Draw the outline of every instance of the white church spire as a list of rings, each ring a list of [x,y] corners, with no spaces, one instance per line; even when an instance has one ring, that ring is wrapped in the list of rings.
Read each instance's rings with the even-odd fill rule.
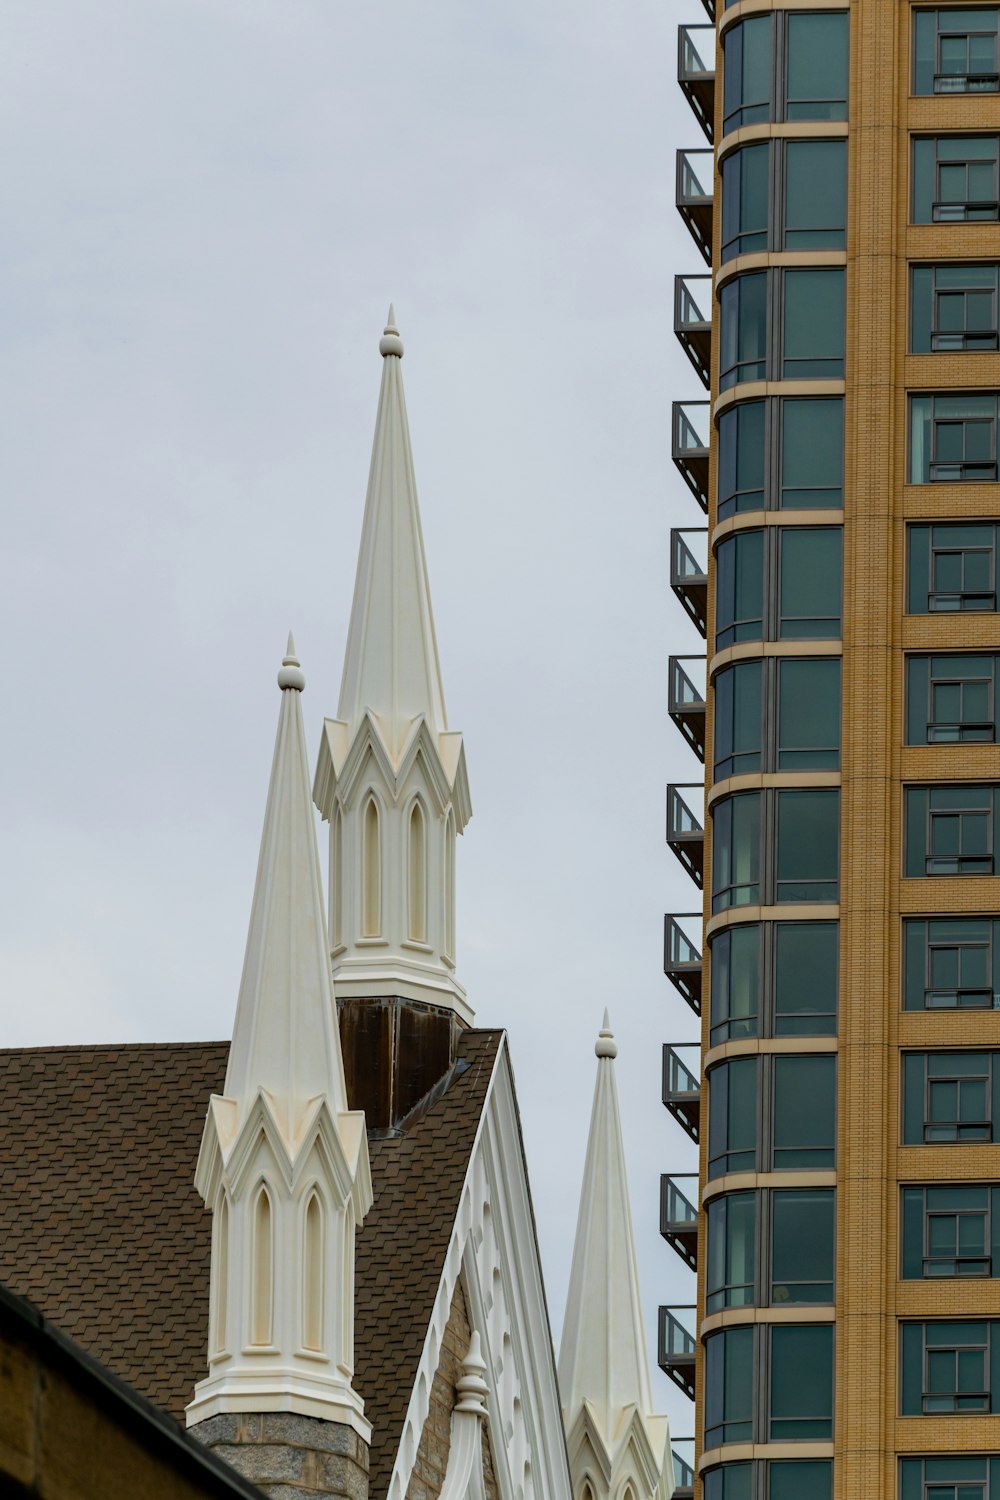
[[[290,636],[280,673],[281,705],[243,973],[224,1095],[210,1099],[195,1182],[213,1216],[209,1376],[198,1385],[186,1415],[189,1426],[223,1413],[291,1412],[350,1426],[367,1442],[371,1432],[352,1384],[355,1227],[371,1207],[372,1193],[364,1114],[348,1110],[332,987],[300,702],[305,680]]]
[[[395,761],[414,719],[421,713],[434,733],[448,729],[431,604],[401,370],[403,347],[391,305],[379,348],[384,361],[356,581],[337,717],[356,730],[367,708],[376,714],[391,756]]]
[[[339,998],[394,996],[441,1007],[470,1022],[473,1014],[455,974],[454,885],[455,840],[472,814],[461,733],[448,731],[401,374],[403,348],[392,307],[379,347],[384,361],[355,589],[337,719],[326,719],[313,789],[315,802],[330,825],[330,932],[334,980]]]
[[[614,1068],[617,1049],[606,1012],[595,1047],[598,1066],[558,1371],[574,1490],[578,1494],[585,1474],[595,1500],[622,1493],[626,1479],[630,1477],[638,1500],[652,1500],[671,1493],[668,1420],[653,1414],[625,1160]]]

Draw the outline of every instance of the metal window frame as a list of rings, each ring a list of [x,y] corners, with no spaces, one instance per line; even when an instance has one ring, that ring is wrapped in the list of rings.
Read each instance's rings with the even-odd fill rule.
[[[922,740],[906,742],[921,744],[994,743],[997,739],[997,703],[996,699],[997,659],[996,653],[969,651],[970,652],[906,653],[906,723],[909,728],[909,696],[911,689],[911,674],[915,668],[921,668],[926,679],[927,716]],[[985,721],[966,717],[965,702],[966,688],[986,684],[989,716]],[[955,720],[936,718],[935,692],[940,688],[957,687],[959,691],[959,717]],[[955,672],[943,675],[935,664],[971,659],[985,664],[980,676],[959,675]],[[955,730],[954,734],[947,738],[936,731]]]
[[[934,540],[934,532],[939,527],[950,523],[927,522],[928,536],[928,574],[927,583],[928,613],[997,612],[997,560],[999,536],[997,526],[989,521],[967,523],[971,526],[990,526],[993,531],[993,542],[985,547],[978,544],[958,548],[952,544],[936,546]],[[946,611],[934,608],[931,601],[938,598],[955,598],[954,591],[936,589],[935,563],[938,556],[957,555],[961,558],[962,587],[957,597],[975,599],[991,597],[993,602],[991,612],[964,608],[960,602],[958,609]],[[966,589],[966,556],[973,553],[988,553],[990,561],[990,579],[992,590],[986,592]]]
[[[832,1187],[800,1188],[748,1188],[722,1194],[705,1204],[706,1220],[706,1270],[705,1297],[706,1315],[736,1309],[795,1306],[813,1308],[834,1306],[836,1286],[836,1213],[834,1213],[834,1237],[831,1251],[833,1274],[829,1282],[801,1280],[795,1285],[831,1286],[831,1295],[828,1299],[805,1302],[774,1299],[775,1279],[773,1269],[774,1235],[773,1218],[775,1193],[818,1192],[828,1193],[836,1201],[836,1189]],[[728,1244],[728,1205],[734,1197],[750,1195],[754,1203],[753,1241],[754,1245],[754,1277],[752,1282],[724,1282],[718,1287],[710,1287],[709,1280],[711,1222],[715,1211],[724,1210],[723,1239]],[[750,1288],[751,1300],[747,1302],[734,1302],[729,1299],[730,1290]],[[723,1299],[722,1303],[709,1302],[721,1294]]]
[[[835,1081],[839,1070],[836,1053],[794,1052],[748,1054],[725,1058],[711,1067],[705,1076],[708,1092],[708,1103],[703,1108],[706,1120],[707,1180],[711,1181],[740,1172],[836,1171],[839,1154],[837,1134],[838,1103],[835,1089],[832,1145],[800,1148],[814,1153],[831,1152],[831,1162],[815,1167],[784,1167],[775,1165],[774,1156],[775,1113],[774,1104],[775,1064],[777,1060],[827,1058],[832,1061]],[[727,1147],[720,1153],[712,1156],[711,1105],[713,1078],[721,1078],[723,1070],[735,1063],[751,1060],[755,1065],[755,1130],[754,1163],[753,1167],[731,1167],[727,1159],[734,1154],[748,1154],[745,1150],[735,1153]],[[725,1135],[728,1143],[729,1131],[727,1090]],[[713,1165],[724,1161],[726,1166],[713,1172]]]
[[[737,929],[755,928],[758,933],[757,956],[757,984],[758,1008],[755,1017],[756,1029],[748,1035],[760,1039],[773,1039],[780,1034],[775,1030],[776,1014],[775,1006],[776,992],[778,928],[797,924],[778,919],[727,925],[709,939],[709,987],[708,1006],[710,1047],[721,1045],[726,1042],[743,1038],[714,1034],[724,1026],[729,1027],[731,1020],[713,1025],[712,1014],[713,987],[711,978],[716,971],[711,956],[717,943]],[[797,1036],[835,1035],[838,1011],[820,1013],[830,1016],[834,1024],[829,1032],[799,1033],[780,1033],[782,1039],[793,1039]],[[839,927],[837,919],[819,918],[819,925]]]
[[[845,307],[845,345],[840,357],[787,357],[784,347],[786,286],[789,275],[828,275],[834,272],[842,277],[846,297],[846,272],[841,265],[811,265],[760,268],[739,272],[725,282],[719,291],[719,351],[718,388],[719,392],[735,389],[741,384],[761,381],[844,380],[846,372],[846,302]],[[763,357],[753,361],[737,360],[735,364],[723,366],[723,298],[750,277],[763,277],[765,285],[765,345]],[[799,367],[804,364],[821,362],[828,365],[839,365],[839,370],[800,372]],[[729,378],[730,373],[749,363],[762,366],[760,373]],[[737,298],[736,322],[739,326],[739,303]]]
[[[921,1324],[922,1331],[921,1408],[925,1415],[975,1415],[990,1414],[992,1402],[989,1386],[989,1366],[991,1343],[993,1335],[993,1320],[986,1318],[974,1320],[959,1318],[947,1321],[954,1322],[981,1322],[986,1324],[986,1340],[984,1344],[970,1343],[951,1343],[940,1345],[931,1345],[928,1340],[928,1330],[938,1325],[933,1321],[926,1321]],[[958,1374],[957,1367],[959,1354],[980,1350],[983,1358],[985,1380],[982,1390],[963,1392],[958,1389]],[[955,1391],[932,1392],[929,1388],[929,1357],[931,1353],[953,1353],[955,1369]],[[928,1408],[928,1401],[951,1396],[956,1404],[949,1408],[936,1407]],[[957,1402],[963,1398],[969,1399],[981,1397],[985,1404],[982,1408],[958,1407]]]
[[[782,396],[778,397],[757,397],[734,403],[721,413],[717,424],[721,438],[722,422],[731,412],[734,416],[741,410],[761,404],[764,413],[763,472],[761,485],[745,490],[737,490],[724,498],[717,493],[717,517],[721,520],[734,515],[768,511],[790,510],[800,513],[809,507],[790,507],[781,505],[785,487],[783,471],[783,448],[785,407],[790,402],[802,401],[839,403],[843,412],[844,396]],[[829,496],[829,503],[818,508],[835,510],[843,508],[844,480],[842,449],[841,477],[836,497],[830,493],[832,486],[816,486],[813,491],[820,496]],[[744,494],[755,495],[759,493],[763,498],[760,506],[739,507],[738,500]]]
[[[994,141],[993,170],[993,195],[992,199],[970,200],[968,189],[968,176],[970,164],[988,162],[988,157],[948,158],[942,160],[939,151],[941,140],[952,139],[952,135],[936,135],[932,137],[934,144],[934,159],[931,207],[932,223],[993,222],[1000,218],[1000,136],[992,132],[966,131],[952,134]],[[965,178],[965,196],[959,200],[943,199],[941,195],[940,173],[942,166],[963,168]],[[947,213],[949,209],[963,210],[961,213]],[[988,210],[984,214],[975,210]]]
[[[710,809],[712,820],[712,859],[713,885],[710,893],[712,914],[751,905],[780,905],[786,902],[830,904],[839,901],[840,841],[839,820],[836,860],[836,892],[832,895],[781,897],[777,875],[778,853],[778,807],[782,796],[794,796],[800,792],[825,793],[839,797],[839,788],[802,786],[798,787],[765,787],[733,792],[719,799]],[[731,883],[717,888],[714,881],[719,862],[715,856],[715,820],[719,810],[732,804],[736,798],[750,796],[761,798],[759,818],[758,879],[752,882]],[[720,897],[741,887],[747,888],[757,886],[757,899],[740,903],[719,904]],[[816,879],[797,883],[813,885],[830,883]]]
[[[760,525],[741,528],[723,537],[714,550],[717,580],[713,640],[715,653],[728,646],[749,641],[768,642],[806,640],[816,644],[841,640],[843,635],[843,587],[841,591],[840,612],[836,615],[785,616],[781,611],[781,594],[784,540],[786,532],[793,531],[798,536],[811,532],[838,533],[841,543],[841,566],[843,570],[843,525],[806,524],[789,527]],[[762,601],[761,632],[759,636],[728,637],[741,626],[753,625],[756,618],[736,619],[719,631],[719,612],[722,595],[718,582],[718,559],[723,549],[759,532],[762,537]],[[784,627],[804,622],[820,623],[831,622],[839,628],[829,636],[785,634]]]

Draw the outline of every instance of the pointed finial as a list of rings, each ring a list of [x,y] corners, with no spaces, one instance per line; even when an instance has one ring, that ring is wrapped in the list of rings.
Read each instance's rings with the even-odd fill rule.
[[[471,1338],[469,1349],[462,1363],[462,1374],[456,1383],[456,1391],[460,1399],[454,1409],[459,1412],[470,1412],[481,1417],[486,1415],[485,1399],[488,1394],[488,1387],[484,1377],[487,1366],[482,1357],[479,1331],[473,1331]]]
[[[617,1055],[617,1046],[610,1028],[609,1013],[605,1008],[602,1027],[595,1045],[595,1054],[599,1059],[604,1058],[614,1059]]]
[[[390,355],[402,357],[404,350],[396,323],[394,308],[390,303],[386,326],[379,344],[379,350],[383,357]]]
[[[293,633],[289,631],[286,653],[277,677],[278,685],[282,690],[289,689],[301,692],[305,686],[305,676],[301,669],[300,662],[296,654]]]

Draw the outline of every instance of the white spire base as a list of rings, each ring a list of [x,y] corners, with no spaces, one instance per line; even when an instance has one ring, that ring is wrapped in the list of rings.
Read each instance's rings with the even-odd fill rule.
[[[370,1446],[372,1431],[371,1425],[364,1416],[362,1399],[355,1393],[347,1377],[339,1376],[310,1378],[293,1369],[270,1369],[264,1377],[251,1370],[235,1370],[199,1383],[193,1400],[186,1409],[186,1422],[189,1427],[220,1414],[289,1412],[350,1427]]]

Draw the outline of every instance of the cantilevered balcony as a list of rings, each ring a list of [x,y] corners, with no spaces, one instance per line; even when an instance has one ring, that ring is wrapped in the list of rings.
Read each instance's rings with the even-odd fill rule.
[[[708,528],[672,528],[670,534],[670,586],[704,639],[707,634],[707,574]]]
[[[716,38],[715,27],[711,25],[681,25],[678,29],[678,82],[709,142],[714,140],[715,72],[715,50]]]
[[[712,328],[711,311],[711,289],[712,279],[710,275],[676,275],[674,282],[674,332],[707,390],[710,384],[710,369]]]
[[[698,1188],[698,1173],[693,1173],[679,1174],[662,1174],[660,1182],[660,1233],[690,1269],[697,1270],[697,1245],[698,1211],[691,1198],[697,1198]],[[687,1192],[679,1186],[682,1182],[691,1186]]]
[[[668,670],[668,714],[700,761],[704,762],[705,747],[706,702],[704,686],[706,666],[706,656],[670,656]]]
[[[674,1486],[671,1500],[692,1500],[694,1490],[695,1438],[671,1438]]]
[[[696,1337],[693,1330],[696,1310],[695,1305],[685,1305],[672,1308],[660,1307],[658,1325],[658,1363],[667,1375],[693,1400],[695,1396]]]
[[[700,1079],[682,1058],[681,1053],[687,1052],[697,1066],[700,1050],[697,1043],[681,1044],[663,1044],[662,1065],[662,1102],[696,1145],[699,1140],[701,1109]]]
[[[710,403],[706,401],[691,402],[674,402],[672,409],[672,458],[702,509],[707,515],[708,507],[710,434]]]
[[[700,931],[702,912],[664,915],[664,972],[697,1017],[701,1015],[702,987],[702,955],[692,934]]]
[[[703,5],[710,20],[714,23],[716,19],[716,5],[715,0],[703,0]]]
[[[704,847],[704,828],[689,803],[702,801],[705,789],[701,783],[676,785],[668,783],[666,805],[666,841],[671,850],[699,889],[703,886]],[[687,799],[683,796],[684,792],[697,794]]]
[[[709,149],[682,149],[677,152],[676,164],[676,205],[706,263],[711,265],[712,251],[714,195],[714,152]]]

